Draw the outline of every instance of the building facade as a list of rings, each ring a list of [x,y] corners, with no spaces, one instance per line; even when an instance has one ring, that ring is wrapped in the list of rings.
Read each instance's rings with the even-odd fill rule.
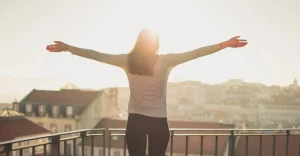
[[[119,116],[119,109],[116,104],[115,95],[115,89],[98,90],[94,91],[88,90],[72,89],[50,90],[38,90],[34,89],[26,96],[19,102],[13,102],[13,109],[22,113],[30,120],[39,125],[51,131],[51,133],[58,133],[71,131],[81,129],[88,129],[92,128],[103,118],[113,116]],[[71,153],[73,150],[73,146],[69,142],[67,148],[68,153]],[[63,144],[62,146],[61,150],[63,150]]]

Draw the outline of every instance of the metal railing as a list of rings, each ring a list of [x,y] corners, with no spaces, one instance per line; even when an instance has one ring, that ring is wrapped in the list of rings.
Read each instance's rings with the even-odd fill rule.
[[[29,155],[35,156],[36,155],[41,155],[47,156],[45,155],[57,156],[62,154],[65,155],[85,155],[84,142],[86,138],[91,138],[91,143],[93,146],[94,140],[94,136],[99,136],[103,138],[104,146],[105,144],[105,129],[85,129],[81,130],[67,132],[51,134],[28,138],[9,141],[4,142],[0,142],[0,147],[2,147],[2,150],[0,150],[0,156],[4,155],[8,156],[13,155],[18,155],[22,156]],[[71,142],[73,151],[68,151],[67,143]],[[26,143],[34,141],[38,142],[38,140],[45,140],[38,143],[32,143],[26,146]],[[77,152],[77,146],[81,146],[81,154]],[[31,149],[31,151],[23,152],[27,149]],[[63,152],[61,152],[61,147],[63,147]],[[93,147],[92,145],[92,152],[93,154]],[[36,150],[40,147],[40,150]],[[105,150],[102,152],[105,153]]]
[[[223,156],[232,156],[239,155],[251,156],[251,150],[253,150],[251,143],[251,137],[256,137],[255,143],[257,146],[258,153],[255,155],[262,156],[266,156],[264,149],[265,140],[269,140],[268,144],[272,144],[271,148],[267,149],[270,153],[269,156],[275,156],[279,146],[284,145],[285,149],[280,149],[284,156],[291,156],[295,155],[300,156],[300,146],[299,142],[300,138],[299,129],[246,129],[174,129],[170,129],[170,139],[167,151],[167,155],[171,156],[178,155],[198,155],[202,156],[206,155]],[[111,144],[117,141],[113,137],[116,136],[120,136],[124,138],[123,140],[117,140],[122,142],[122,147],[116,147],[123,152],[123,156],[128,154],[126,143],[125,129],[108,129],[106,133],[104,129],[85,129],[83,130],[73,131],[69,132],[52,134],[29,138],[10,141],[0,143],[0,156],[5,155],[18,155],[22,156],[29,155],[35,156],[36,155],[49,155],[54,156],[63,155],[67,156],[74,155],[85,155],[89,156],[100,155],[100,153],[95,154],[95,148],[101,148],[102,156],[111,156],[112,148],[116,148]],[[22,143],[34,140],[40,140],[45,139],[43,142],[21,146],[20,143]],[[198,148],[196,153],[190,153],[190,149],[195,149],[196,146]],[[295,147],[295,142],[291,143],[291,140],[294,140],[297,139],[297,147]],[[185,145],[173,147],[179,142]],[[31,149],[31,152],[25,153],[23,152],[27,149]],[[68,145],[73,146],[71,151],[67,148]],[[291,153],[291,148],[298,148],[292,152]],[[243,148],[242,154],[237,152],[242,149]],[[89,147],[87,153],[85,147]],[[281,142],[281,145],[275,145]],[[243,145],[239,144],[244,141]],[[194,141],[191,145],[190,141]],[[210,144],[213,148],[207,145]],[[100,139],[96,138],[98,135]],[[40,147],[40,150],[36,150]],[[181,151],[177,151],[181,148]],[[19,146],[14,146],[16,144]]]
[[[259,138],[256,143],[258,146],[259,153],[256,155],[263,156],[263,141],[264,137],[272,137],[272,149],[266,149],[268,150],[272,150],[270,156],[275,156],[276,146],[276,138],[281,137],[285,137],[285,151],[284,155],[289,156],[290,152],[289,151],[289,141],[291,136],[297,136],[297,153],[294,152],[293,155],[300,156],[300,133],[300,129],[182,129],[178,128],[176,129],[172,128],[174,129],[170,129],[170,139],[166,155],[173,156],[176,151],[174,148],[174,137],[185,137],[184,139],[179,141],[184,141],[184,153],[177,153],[175,154],[189,156],[189,139],[192,137],[199,137],[199,141],[197,145],[193,145],[199,147],[199,152],[192,155],[198,155],[203,156],[203,155],[226,156],[235,156],[237,153],[238,137],[245,137],[245,150],[243,151],[245,156],[249,156],[249,143],[250,137],[257,137]],[[124,136],[123,156],[126,156],[127,152],[126,142],[125,129],[109,129],[108,150],[108,156],[110,156],[111,152],[111,138],[114,136]],[[205,151],[204,144],[205,146],[205,137],[214,137],[214,150],[210,153],[204,153]],[[226,148],[219,148],[220,137],[227,137],[226,144]],[[222,150],[221,152],[217,150]]]

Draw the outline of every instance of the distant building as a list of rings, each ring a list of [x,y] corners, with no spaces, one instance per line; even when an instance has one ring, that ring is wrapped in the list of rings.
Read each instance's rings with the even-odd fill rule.
[[[120,113],[116,103],[115,96],[115,89],[110,89],[93,91],[89,90],[72,89],[50,90],[39,90],[33,89],[30,93],[23,98],[20,102],[13,102],[13,110],[22,112],[28,119],[49,130],[53,133],[65,132],[70,131],[81,129],[86,129],[93,128],[102,118],[115,116],[119,116]],[[68,142],[67,149],[68,153],[72,153],[70,152],[73,151],[73,146]],[[61,148],[61,152],[64,147]]]
[[[53,133],[70,131],[73,130],[87,128],[92,128],[101,118],[109,116],[116,116],[119,114],[117,106],[110,104],[113,102],[108,92],[104,91],[93,91],[71,90],[66,89],[56,90],[38,90],[34,89],[18,103],[14,103],[13,106],[14,110],[19,111],[23,113],[31,120],[52,131]]]
[[[77,129],[76,119],[77,120],[81,119],[79,117],[85,107],[91,103],[100,96],[99,92],[83,92],[79,90],[62,90],[56,91],[42,90],[38,90],[34,89],[18,103],[14,103],[13,106],[14,110],[24,113],[26,117],[32,121],[48,129],[53,133],[64,132],[73,130]]]
[[[3,109],[5,110],[0,110],[0,142],[11,141],[11,140],[28,138],[29,137],[33,137],[41,135],[50,134],[50,131],[38,125],[26,118],[25,118],[23,114],[10,109]],[[34,140],[13,144],[13,148],[25,146],[30,145],[28,144],[41,143],[46,141],[48,140],[42,139],[38,139],[40,140]],[[32,154],[31,148],[27,149],[23,149],[23,156],[27,156]],[[40,154],[44,151],[41,147],[37,147],[35,152],[37,153],[35,154]],[[21,154],[17,151],[15,151],[10,155],[17,155]],[[0,147],[0,149],[4,149],[4,147]]]

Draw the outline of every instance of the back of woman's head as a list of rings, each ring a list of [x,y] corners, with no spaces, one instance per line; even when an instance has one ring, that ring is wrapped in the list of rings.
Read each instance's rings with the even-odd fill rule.
[[[153,69],[155,64],[157,60],[157,53],[159,46],[159,42],[158,35],[152,32],[148,29],[143,29],[139,34],[137,40],[133,49],[129,54],[128,59],[128,67],[129,73],[133,74],[149,76],[153,75]]]

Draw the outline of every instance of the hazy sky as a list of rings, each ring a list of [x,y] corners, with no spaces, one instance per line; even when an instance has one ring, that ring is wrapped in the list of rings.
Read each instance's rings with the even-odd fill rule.
[[[0,0],[0,54],[0,101],[12,101],[13,97],[21,98],[34,88],[43,89],[56,89],[69,82],[84,88],[100,88],[110,86],[127,86],[127,80],[125,74],[121,69],[71,55],[67,53],[56,54],[47,52],[45,48],[47,44],[52,44],[52,40],[59,40],[75,46],[92,49],[107,53],[126,53],[132,48],[139,30],[143,27],[153,28],[159,33],[161,44],[160,53],[176,53],[220,42],[237,35],[249,41],[249,46],[239,49],[227,49],[215,54],[192,61],[175,68],[170,76],[170,81],[189,80],[197,80],[208,83],[217,83],[226,81],[233,78],[239,78],[249,82],[258,82],[269,84],[287,85],[295,78],[300,78],[300,19],[300,0],[294,0],[171,0],[152,0],[148,1],[138,0],[96,0],[92,1],[86,0],[21,0]]]

